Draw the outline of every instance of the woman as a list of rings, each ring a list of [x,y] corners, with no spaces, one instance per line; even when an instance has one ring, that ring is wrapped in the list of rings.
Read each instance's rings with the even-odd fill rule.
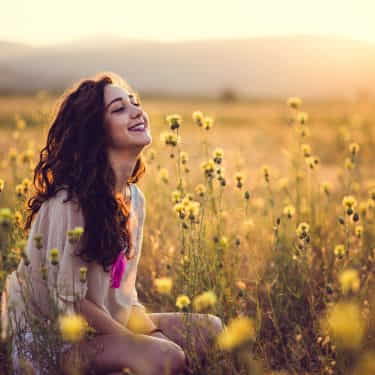
[[[185,331],[183,313],[147,313],[143,304],[139,302],[135,285],[138,264],[141,252],[145,211],[145,198],[136,183],[145,172],[141,151],[152,142],[148,115],[141,107],[129,85],[114,73],[101,73],[90,79],[82,80],[62,95],[47,138],[47,145],[42,149],[39,162],[35,169],[34,182],[37,194],[28,201],[30,211],[25,228],[30,230],[26,251],[30,264],[20,263],[17,276],[13,273],[7,282],[9,305],[15,306],[16,315],[21,319],[23,311],[27,310],[20,302],[19,276],[28,275],[36,288],[32,289],[29,309],[45,319],[49,317],[46,289],[54,282],[60,292],[57,298],[58,305],[66,311],[79,311],[96,331],[96,335],[77,344],[84,357],[88,359],[88,368],[95,369],[95,374],[121,374],[122,368],[128,368],[136,374],[180,374],[189,372],[189,360],[185,352]],[[191,314],[192,341],[203,361],[206,351],[223,327],[221,320],[212,314]],[[48,273],[47,282],[43,282],[40,267],[50,249],[59,249],[59,263],[57,268],[47,261]],[[61,356],[61,363],[67,374],[75,346],[67,343],[64,347]],[[133,332],[126,324],[134,314],[142,319],[144,332]],[[23,339],[27,344],[33,341],[31,330],[27,328]],[[80,227],[84,228],[83,234],[74,241],[74,230]],[[86,282],[78,282],[79,275],[86,270],[81,267],[87,268]],[[43,366],[37,370],[43,374]]]

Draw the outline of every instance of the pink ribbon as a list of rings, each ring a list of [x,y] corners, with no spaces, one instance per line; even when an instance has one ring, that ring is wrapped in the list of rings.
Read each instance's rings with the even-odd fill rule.
[[[124,251],[121,251],[118,255],[116,261],[112,264],[111,269],[111,288],[119,288],[122,278],[124,271],[125,273],[127,263],[127,259],[124,255]]]

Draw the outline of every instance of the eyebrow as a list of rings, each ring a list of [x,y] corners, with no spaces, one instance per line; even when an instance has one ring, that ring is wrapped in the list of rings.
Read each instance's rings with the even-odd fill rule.
[[[106,109],[113,103],[117,101],[120,101],[124,99],[122,97],[118,97],[114,99],[107,105],[106,105],[105,109]],[[133,98],[135,95],[133,93],[129,93],[128,96],[129,98]]]

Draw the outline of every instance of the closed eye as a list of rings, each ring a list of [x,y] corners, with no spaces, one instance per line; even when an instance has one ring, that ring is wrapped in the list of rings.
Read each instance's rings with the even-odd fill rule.
[[[114,112],[119,112],[124,110],[125,108],[126,107],[122,107],[118,109],[113,111]]]

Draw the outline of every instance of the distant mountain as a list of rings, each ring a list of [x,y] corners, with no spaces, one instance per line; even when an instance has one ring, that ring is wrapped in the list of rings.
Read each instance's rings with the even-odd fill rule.
[[[247,39],[170,42],[139,41],[112,37],[97,36],[50,47],[33,47],[19,43],[0,42],[0,91],[32,91],[40,89],[63,89],[76,80],[103,71],[113,71],[121,75],[137,90],[142,93],[156,93],[178,95],[199,95],[216,96],[226,87],[246,96],[283,98],[293,95],[297,95],[307,98],[351,97],[361,91],[375,92],[375,44],[332,37],[299,36],[293,37],[267,37]]]

